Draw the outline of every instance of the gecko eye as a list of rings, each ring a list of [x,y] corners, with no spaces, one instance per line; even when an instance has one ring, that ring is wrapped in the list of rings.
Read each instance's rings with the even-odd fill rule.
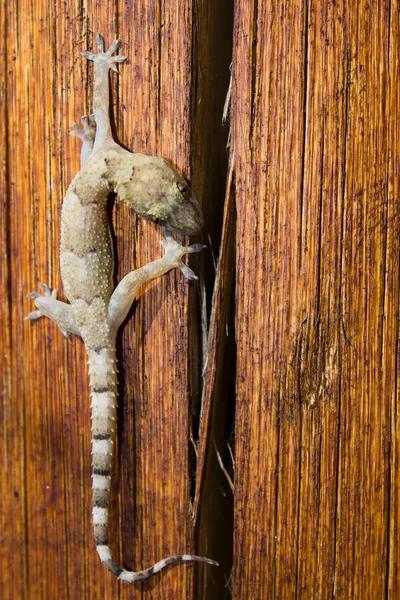
[[[180,193],[184,198],[186,200],[188,200],[189,199],[191,194],[190,190],[188,186],[180,182],[177,182],[176,184],[178,189]]]

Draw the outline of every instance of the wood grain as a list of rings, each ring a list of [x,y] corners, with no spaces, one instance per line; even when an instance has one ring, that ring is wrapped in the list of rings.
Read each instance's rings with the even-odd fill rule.
[[[399,19],[397,3],[381,2],[370,4],[296,1],[291,3],[236,3],[232,143],[236,159],[237,214],[237,340],[238,346],[234,557],[234,598],[395,598],[398,594],[398,449],[399,213],[398,175],[399,153],[398,117]]]
[[[230,166],[223,210],[227,163],[224,146],[227,132],[218,126],[229,73],[231,3],[206,1],[74,2],[4,2],[0,6],[1,41],[0,314],[1,401],[0,406],[0,596],[8,599],[210,599],[289,598],[396,598],[400,595],[399,534],[400,503],[399,362],[400,237],[399,212],[400,118],[398,84],[400,77],[400,13],[394,0],[361,3],[298,0],[282,3],[238,0],[234,5]],[[85,349],[80,340],[66,341],[51,322],[25,323],[22,318],[33,308],[25,296],[43,282],[62,291],[58,262],[61,199],[79,166],[79,143],[67,133],[70,124],[90,110],[93,72],[79,53],[92,45],[97,30],[109,41],[119,35],[130,60],[112,80],[114,125],[120,142],[133,151],[163,155],[191,178],[204,207],[211,250],[219,260],[214,289],[210,250],[199,269],[204,275],[203,301],[198,301],[199,290],[175,272],[143,289],[117,343],[120,361],[119,442],[113,485],[111,536],[116,553],[126,567],[138,569],[170,554],[194,551],[196,537],[203,552],[211,550],[223,565],[220,570],[203,570],[195,586],[193,565],[175,566],[147,583],[133,587],[116,582],[102,567],[96,555],[91,524],[89,397]],[[114,221],[118,277],[160,255],[160,230],[143,222],[117,201],[109,208]],[[227,443],[235,435],[234,506],[214,449],[228,462]],[[210,318],[209,344],[198,334],[200,309],[204,328]],[[234,288],[237,297],[234,324],[229,316]],[[201,390],[201,346],[207,365]],[[229,385],[236,376],[236,407]],[[193,442],[199,452],[195,481]],[[229,576],[233,536],[233,574]],[[192,499],[197,531],[191,518]]]
[[[114,118],[119,140],[132,151],[164,156],[190,178],[192,26],[192,4],[186,1],[177,11],[177,2],[103,3],[94,2],[30,3],[23,0],[15,6],[2,3],[2,70],[1,107],[3,120],[1,233],[2,237],[1,297],[2,350],[0,356],[2,373],[1,436],[1,597],[38,599],[193,598],[194,568],[190,565],[177,565],[147,584],[132,586],[118,583],[101,565],[96,555],[91,524],[89,394],[85,351],[80,339],[64,340],[55,325],[44,319],[34,324],[22,321],[32,307],[25,295],[43,282],[62,291],[58,265],[61,199],[79,166],[79,145],[68,133],[69,126],[90,110],[93,70],[81,56],[81,51],[93,47],[95,32],[100,31],[109,43],[118,35],[130,60],[112,80]],[[190,361],[201,362],[198,348],[189,356],[189,293],[197,291],[178,271],[144,288],[136,303],[136,311],[118,340],[120,361],[119,446],[113,483],[112,526],[113,547],[127,568],[141,569],[164,557],[194,551],[194,530],[190,512],[190,486],[193,469],[190,459],[190,397],[199,391],[190,387]],[[119,276],[161,255],[161,230],[138,220],[116,202],[113,208]]]

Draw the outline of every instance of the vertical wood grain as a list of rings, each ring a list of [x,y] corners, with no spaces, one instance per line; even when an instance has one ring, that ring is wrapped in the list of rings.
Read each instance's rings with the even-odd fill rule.
[[[389,481],[387,549],[388,577],[386,583],[386,593],[389,598],[395,598],[400,592],[400,556],[398,540],[400,521],[400,438],[399,407],[399,343],[400,335],[399,324],[400,318],[398,296],[400,292],[400,264],[399,207],[398,202],[387,202],[386,222],[392,224],[387,233],[387,249],[385,258],[386,286],[384,303],[385,325],[382,335],[382,346],[385,350],[383,364],[384,373],[383,380],[383,390],[387,390],[384,395],[390,403],[389,429],[388,433],[390,441],[388,480]],[[400,109],[398,83],[400,76],[400,58],[398,49],[400,42],[400,22],[398,14],[390,4],[390,13],[391,17],[388,44],[389,57],[388,74],[390,85],[387,111],[389,120],[387,133],[388,155],[388,178],[387,199],[400,199],[400,163],[396,149],[400,136]]]
[[[91,109],[93,69],[79,53],[94,45],[95,32],[102,32],[108,44],[118,35],[130,60],[112,80],[113,108],[118,137],[131,151],[162,155],[190,177],[190,117],[192,4],[188,1],[177,10],[176,2],[104,3],[91,2],[31,3],[21,0],[16,7],[2,3],[2,61],[4,80],[1,90],[2,130],[2,263],[1,274],[3,350],[1,356],[3,401],[1,406],[2,492],[1,596],[5,598],[114,598],[192,598],[194,566],[185,564],[171,568],[147,584],[132,586],[118,583],[102,566],[95,551],[91,519],[90,404],[85,349],[80,339],[65,340],[55,325],[44,319],[32,324],[22,321],[33,305],[24,298],[42,282],[58,288],[64,300],[59,272],[60,207],[64,193],[79,167],[79,143],[67,134],[71,124]],[[169,555],[194,552],[194,532],[190,513],[189,412],[191,397],[188,346],[188,297],[193,286],[179,273],[173,273],[145,288],[137,302],[136,313],[118,340],[121,362],[119,445],[111,511],[112,547],[126,567],[140,570]],[[119,276],[161,255],[160,229],[138,221],[128,210],[114,204],[114,212]]]
[[[79,145],[67,129],[91,108],[93,69],[81,56],[99,30],[109,43],[118,36],[129,59],[112,78],[113,117],[118,140],[132,151],[162,155],[195,182],[205,209],[212,250],[217,255],[222,211],[218,200],[225,179],[224,136],[216,129],[223,83],[211,89],[226,63],[213,61],[219,43],[227,54],[227,29],[212,21],[223,11],[205,2],[156,1],[35,3],[22,1],[0,4],[1,45],[0,310],[1,345],[0,462],[0,595],[7,599],[177,599],[227,597],[232,587],[233,598],[397,598],[399,594],[399,300],[400,294],[399,193],[399,9],[394,0],[360,3],[299,0],[283,3],[236,0],[234,28],[231,159],[220,260],[214,297],[207,291],[212,316],[198,459],[198,481],[191,487],[194,465],[190,438],[193,434],[191,409],[201,397],[199,347],[190,299],[199,291],[176,271],[144,288],[117,342],[120,362],[119,438],[111,510],[111,539],[117,556],[127,568],[141,569],[166,556],[196,549],[190,492],[196,491],[194,507],[200,543],[221,556],[234,535],[233,578],[222,586],[223,570],[203,574],[195,589],[193,565],[177,565],[145,584],[130,586],[118,583],[101,565],[95,551],[91,521],[89,393],[85,350],[80,339],[65,340],[50,321],[22,322],[32,305],[24,296],[43,282],[63,292],[59,272],[60,205],[65,191],[79,167]],[[111,206],[118,254],[117,277],[161,255],[160,231],[115,201]],[[232,531],[213,525],[222,488],[211,439],[226,440],[233,411],[225,385],[236,371],[236,394],[234,520]],[[228,322],[236,222],[236,366],[226,359],[231,344],[222,338]],[[226,575],[231,557],[222,556]],[[236,196],[236,220],[231,203]]]
[[[10,234],[12,219],[10,199],[14,199],[15,173],[11,173],[9,168],[11,160],[9,152],[11,130],[14,123],[7,119],[7,107],[10,102],[15,102],[16,89],[13,75],[15,68],[12,58],[6,55],[7,41],[5,24],[9,23],[10,33],[14,34],[16,26],[6,2],[2,2],[0,19],[2,28],[1,47],[1,67],[2,77],[0,101],[2,124],[0,196],[1,200],[0,223],[1,246],[0,293],[2,308],[0,312],[0,327],[3,343],[0,359],[1,374],[0,435],[2,451],[2,466],[0,484],[2,507],[0,514],[1,539],[0,550],[0,559],[3,571],[4,589],[9,590],[13,589],[21,599],[26,591],[27,558],[26,553],[26,490],[24,486],[24,468],[25,458],[23,437],[18,433],[25,428],[25,416],[21,405],[17,411],[14,406],[23,389],[20,337],[12,335],[12,327],[17,324],[11,308],[12,294],[12,256],[16,256],[16,249]],[[14,552],[10,552],[10,543],[12,539]],[[19,577],[14,581],[14,573],[20,573]]]
[[[398,586],[398,408],[399,244],[397,171],[399,158],[398,115],[398,12],[396,3],[355,4],[299,1],[290,3],[236,3],[233,108],[233,144],[236,160],[237,212],[237,340],[238,344],[234,566],[234,598],[395,597]]]

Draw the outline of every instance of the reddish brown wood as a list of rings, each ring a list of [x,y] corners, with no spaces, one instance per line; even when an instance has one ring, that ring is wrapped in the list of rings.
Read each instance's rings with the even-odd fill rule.
[[[216,548],[224,563],[221,570],[202,572],[196,595],[208,600],[232,588],[234,598],[397,598],[400,592],[399,569],[399,293],[400,272],[399,181],[399,9],[393,0],[366,3],[281,2],[235,2],[231,163],[219,267],[213,303],[199,452],[195,510],[201,549]],[[60,204],[66,188],[79,167],[78,143],[67,134],[68,126],[91,106],[92,72],[80,55],[98,30],[109,40],[119,35],[130,60],[113,80],[113,111],[120,141],[132,151],[163,155],[190,177],[192,153],[195,185],[206,209],[212,248],[216,249],[222,212],[214,204],[226,172],[220,152],[207,152],[224,141],[218,131],[213,78],[219,78],[224,64],[212,62],[216,46],[227,41],[209,15],[220,15],[215,6],[148,0],[123,3],[20,3],[1,2],[2,41],[0,224],[1,369],[0,438],[0,589],[3,598],[65,599],[195,598],[194,567],[177,565],[147,584],[133,587],[118,583],[102,568],[95,552],[91,523],[89,401],[85,351],[80,340],[66,341],[51,322],[23,323],[31,305],[24,296],[44,282],[62,291],[58,262]],[[177,272],[144,288],[118,343],[121,362],[119,452],[113,486],[112,535],[116,552],[127,567],[141,568],[168,554],[194,550],[195,534],[190,514],[191,441],[192,430],[191,399],[201,396],[198,338],[188,295],[192,287]],[[223,334],[229,321],[234,216],[231,203],[236,192],[236,330],[237,352],[234,525],[224,532],[218,522],[219,494],[225,493],[213,448],[229,437],[226,388],[235,367],[225,358],[232,349]],[[160,255],[160,232],[115,202],[113,212],[119,260],[118,277]],[[233,577],[224,588],[220,579],[229,575],[229,560],[222,554],[234,535]]]
[[[94,34],[100,30],[108,43],[120,35],[129,61],[112,80],[113,106],[119,139],[132,151],[163,155],[190,177],[190,119],[192,2],[179,6],[174,2],[145,1],[138,3],[90,3],[85,10],[80,3],[18,2],[18,10],[4,2],[2,56],[4,83],[1,89],[2,131],[2,266],[1,270],[2,328],[1,479],[1,595],[5,598],[140,598],[192,598],[194,568],[190,565],[176,565],[148,584],[133,586],[118,583],[101,565],[95,551],[91,522],[89,393],[85,351],[80,340],[65,341],[55,325],[44,319],[34,324],[22,321],[33,305],[23,297],[43,282],[62,290],[58,266],[59,252],[60,205],[66,189],[79,167],[79,143],[67,134],[70,125],[91,108],[92,71],[79,52],[94,44]],[[141,569],[168,555],[194,552],[194,530],[190,512],[189,420],[190,395],[188,341],[188,299],[191,286],[178,271],[145,288],[137,302],[136,312],[119,340],[121,361],[120,438],[112,511],[113,546],[127,568]],[[114,206],[119,263],[118,276],[161,255],[160,230],[150,224],[140,223],[124,207]]]
[[[399,160],[398,109],[399,30],[398,11],[390,1],[371,4],[296,1],[292,3],[236,3],[232,142],[236,160],[237,210],[237,330],[238,352],[236,449],[234,598],[342,598],[396,597],[398,593],[398,421],[399,239],[397,173]]]

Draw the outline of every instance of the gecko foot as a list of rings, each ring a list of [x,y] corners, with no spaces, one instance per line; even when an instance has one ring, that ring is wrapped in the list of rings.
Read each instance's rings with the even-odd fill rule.
[[[96,39],[98,48],[98,52],[97,54],[87,51],[82,52],[82,55],[86,57],[89,60],[91,60],[97,64],[103,64],[114,71],[118,73],[117,65],[114,63],[120,63],[124,62],[128,58],[125,56],[112,56],[113,53],[117,51],[120,47],[122,43],[120,40],[117,40],[112,43],[108,50],[104,52],[105,42],[103,36],[98,33]]]
[[[161,243],[165,251],[165,256],[173,262],[176,267],[180,269],[184,276],[190,280],[197,280],[198,278],[192,270],[181,260],[184,255],[198,252],[207,247],[201,244],[194,244],[190,246],[182,246],[183,236],[178,235],[176,241],[172,236],[171,232],[167,231],[165,233],[165,240],[162,240]]]
[[[72,124],[70,133],[72,136],[80,138],[84,142],[94,142],[96,131],[96,122],[93,114],[89,116],[82,116],[81,121],[82,125],[75,123]]]
[[[48,286],[44,284],[40,284],[40,286],[43,291],[43,296],[46,297],[51,297],[57,300],[57,291],[56,289],[52,291]],[[46,315],[39,310],[36,310],[29,313],[23,320],[36,320]],[[42,296],[39,292],[32,292],[27,294],[27,298],[35,300]]]
[[[39,298],[45,298],[51,301],[57,301],[57,289],[51,290],[46,284],[40,284],[43,294],[36,292],[28,293],[27,298],[35,300]],[[30,320],[34,321],[39,319],[45,316],[50,316],[44,312],[37,306],[37,310],[30,312],[23,320]],[[58,323],[57,323],[61,331],[66,338],[70,338],[71,332],[63,327]]]

